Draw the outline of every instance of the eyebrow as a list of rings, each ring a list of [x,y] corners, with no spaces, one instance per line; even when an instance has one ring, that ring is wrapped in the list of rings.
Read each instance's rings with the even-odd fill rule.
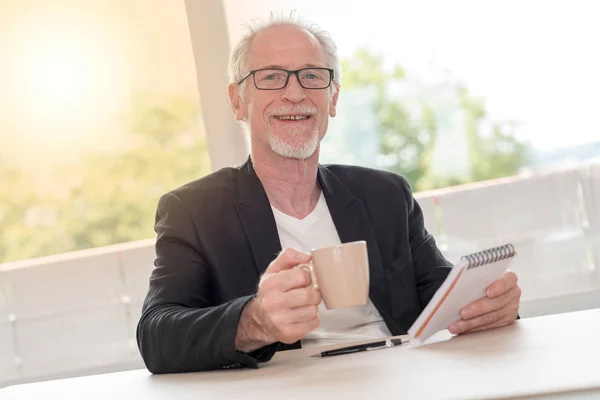
[[[256,69],[287,69],[283,67],[283,66],[275,64],[272,64],[258,68]],[[297,69],[310,68],[327,68],[313,64],[309,63],[308,64],[304,64]]]

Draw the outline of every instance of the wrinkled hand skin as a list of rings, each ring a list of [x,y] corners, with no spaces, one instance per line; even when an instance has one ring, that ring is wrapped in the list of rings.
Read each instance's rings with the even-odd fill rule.
[[[461,334],[486,330],[512,324],[516,320],[520,304],[521,290],[518,284],[518,276],[512,271],[506,271],[503,276],[488,286],[486,290],[486,296],[464,307],[461,311],[461,319],[451,324],[448,328],[452,334]]]
[[[310,255],[290,248],[283,251],[270,264],[261,278],[259,283],[257,296],[247,304],[242,313],[235,341],[236,350],[248,352],[275,342],[280,342],[290,344],[302,339],[306,334],[319,326],[318,306],[322,299],[321,292],[312,285],[310,274],[302,268],[295,268],[301,264],[306,263],[312,259]]]

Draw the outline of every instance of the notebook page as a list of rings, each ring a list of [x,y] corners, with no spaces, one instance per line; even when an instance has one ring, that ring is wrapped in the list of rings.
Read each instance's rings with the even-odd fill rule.
[[[408,331],[411,338],[416,344],[422,343],[439,330],[446,329],[452,323],[460,319],[460,310],[465,306],[485,296],[485,291],[489,285],[502,276],[503,272],[507,269],[514,255],[514,251],[510,252],[499,253],[508,258],[500,259],[496,261],[498,253],[493,249],[478,254],[488,253],[494,256],[476,259],[482,261],[473,263],[469,256],[461,258],[459,264],[452,268],[451,272],[422,313]]]
[[[421,333],[425,326],[429,324],[432,318],[437,314],[437,310],[441,305],[443,301],[452,291],[458,280],[468,265],[462,257],[458,264],[452,268],[449,274],[435,294],[408,331],[412,343],[416,342],[416,338],[417,336],[421,337]]]

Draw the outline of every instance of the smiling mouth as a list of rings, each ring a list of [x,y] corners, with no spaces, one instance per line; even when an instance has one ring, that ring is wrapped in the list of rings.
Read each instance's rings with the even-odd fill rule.
[[[306,120],[310,118],[310,116],[306,115],[276,115],[275,118],[281,121],[293,121]]]

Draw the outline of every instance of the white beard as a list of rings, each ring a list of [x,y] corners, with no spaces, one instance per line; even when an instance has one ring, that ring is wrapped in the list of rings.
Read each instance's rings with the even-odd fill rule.
[[[292,106],[283,106],[269,111],[269,116],[290,114],[295,113],[307,114],[312,116],[316,121],[314,130],[308,140],[300,146],[292,144],[291,141],[286,141],[279,136],[275,135],[269,126],[268,131],[270,147],[277,154],[285,158],[299,159],[303,160],[308,158],[314,154],[319,145],[320,140],[319,135],[318,121],[320,120],[318,110],[313,107],[305,105],[296,105]],[[287,127],[284,136],[293,139],[305,134],[302,127],[295,127]]]
[[[306,159],[313,155],[319,144],[319,133],[318,129],[315,129],[309,140],[299,147],[292,144],[269,132],[269,140],[271,149],[277,154],[283,157],[302,160]],[[293,131],[288,134],[295,137],[298,133]]]

